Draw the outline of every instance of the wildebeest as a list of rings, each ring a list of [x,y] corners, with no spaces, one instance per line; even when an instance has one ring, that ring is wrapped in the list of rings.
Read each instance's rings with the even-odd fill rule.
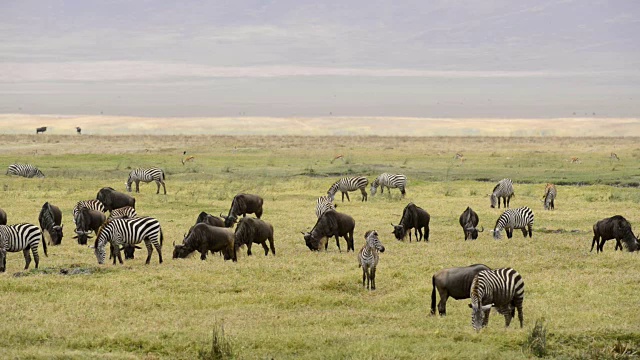
[[[621,241],[625,243],[627,250],[631,252],[638,250],[638,239],[633,233],[630,223],[621,215],[616,215],[612,217],[603,219],[595,223],[593,227],[594,236],[592,241],[591,252],[595,244],[598,253],[599,252],[603,251],[603,247],[607,240],[616,239],[615,251],[623,248]]]
[[[80,208],[76,218],[76,228],[75,230],[76,236],[72,237],[78,240],[78,244],[82,245],[86,245],[87,241],[90,237],[88,232],[93,231],[97,234],[97,233],[100,228],[105,222],[106,218],[104,214],[100,211],[83,207]]]
[[[329,210],[324,213],[317,221],[315,225],[311,231],[306,233],[302,232],[306,244],[311,251],[319,251],[321,246],[321,241],[325,238],[329,238],[335,235],[337,247],[341,251],[338,237],[344,237],[347,243],[348,247],[347,251],[351,250],[354,251],[354,243],[353,234],[355,227],[355,220],[350,216],[346,214],[336,212],[335,210]],[[325,251],[328,245],[328,241],[325,241]]]
[[[7,223],[7,215],[5,211],[1,209],[0,210],[0,225],[6,225]]]
[[[265,252],[265,256],[267,256],[269,252],[269,247],[271,248],[271,252],[275,257],[274,236],[273,225],[262,220],[248,217],[244,217],[239,221],[235,231],[235,252],[243,245],[246,245],[248,250],[246,255],[250,256],[252,255],[251,250],[252,243],[261,244]],[[268,248],[266,243],[268,239],[269,246]]]
[[[397,240],[403,240],[408,233],[411,242],[411,230],[413,227],[417,241],[421,241],[423,237],[422,229],[424,228],[424,237],[425,241],[429,241],[429,228],[430,216],[427,211],[417,206],[413,203],[409,203],[404,209],[399,225],[390,224],[394,227],[393,233]]]
[[[79,134],[80,135],[82,130],[81,129],[80,127],[76,127],[76,131],[78,135]]]
[[[205,223],[212,226],[219,227],[225,227],[225,224],[223,219],[219,217],[214,216],[203,211],[199,215],[196,221],[196,224],[201,223]]]
[[[225,260],[232,260],[236,262],[237,258],[234,246],[234,234],[228,229],[209,225],[205,223],[198,223],[191,228],[186,236],[183,240],[183,244],[176,245],[174,241],[174,247],[173,258],[186,258],[188,255],[197,250],[201,253],[201,260],[206,260],[208,250],[212,252],[222,251]]]
[[[232,201],[231,207],[229,211],[228,216],[220,215],[225,221],[225,227],[232,227],[236,222],[239,215],[246,216],[246,214],[254,213],[257,218],[261,218],[263,211],[263,200],[260,196],[251,194],[237,194]]]
[[[117,191],[110,187],[102,187],[97,194],[96,198],[103,203],[105,209],[110,211],[126,206],[130,206],[135,208],[135,198],[124,193]]]
[[[47,128],[46,126],[44,127],[38,127],[36,130],[36,134],[42,133],[46,132]]]
[[[481,270],[490,270],[490,268],[482,264],[476,264],[465,267],[459,267],[443,269],[435,273],[432,278],[431,311],[431,315],[435,315],[436,289],[440,295],[440,301],[438,304],[438,309],[439,315],[446,316],[446,303],[449,296],[457,300],[470,298],[470,289],[474,278]]]
[[[472,240],[476,240],[478,237],[478,232],[484,231],[483,226],[480,231],[476,228],[479,222],[479,218],[476,212],[469,207],[467,207],[465,211],[460,215],[459,221],[460,225],[463,229],[465,237],[465,240],[471,239]]]
[[[40,227],[42,231],[48,233],[50,238],[50,243],[54,245],[58,245],[61,243],[63,236],[62,213],[58,207],[49,203],[50,202],[45,202],[41,209],[39,216],[39,221]]]

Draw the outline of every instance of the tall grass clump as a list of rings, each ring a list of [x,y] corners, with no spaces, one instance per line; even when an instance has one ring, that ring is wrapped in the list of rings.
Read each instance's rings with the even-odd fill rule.
[[[546,340],[547,330],[544,322],[544,318],[540,319],[537,319],[534,327],[529,335],[525,344],[526,350],[536,357],[545,357],[548,353]]]
[[[216,323],[212,332],[211,348],[201,349],[198,353],[198,358],[204,360],[217,360],[232,359],[234,358],[233,347],[231,340],[224,332],[224,327],[222,323]]]

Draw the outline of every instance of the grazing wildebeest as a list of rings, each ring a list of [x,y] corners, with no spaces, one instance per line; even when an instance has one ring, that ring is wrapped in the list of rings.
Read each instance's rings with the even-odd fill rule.
[[[101,201],[105,208],[105,209],[110,211],[126,206],[130,206],[135,208],[135,198],[121,192],[119,192],[110,187],[104,187],[100,189],[96,196],[97,200]]]
[[[592,241],[591,252],[595,244],[598,253],[599,252],[603,251],[603,247],[607,240],[616,239],[616,243],[615,250],[623,249],[621,241],[625,243],[627,250],[631,252],[638,250],[638,242],[637,238],[633,233],[630,223],[621,215],[616,215],[612,217],[603,219],[595,223],[593,227],[594,236]]]
[[[36,130],[36,134],[42,133],[46,132],[47,128],[46,126],[44,127],[38,127]]]
[[[92,231],[97,234],[97,233],[100,228],[105,222],[106,218],[104,214],[100,211],[91,209],[86,207],[81,207],[78,211],[76,218],[76,228],[75,230],[76,236],[72,237],[77,239],[79,245],[86,245],[89,238],[89,232]]]
[[[397,240],[403,240],[408,233],[411,242],[411,230],[413,227],[417,241],[421,241],[423,236],[422,230],[424,227],[424,237],[425,241],[429,241],[429,229],[430,215],[423,209],[417,206],[413,203],[409,203],[404,209],[399,225],[390,224],[394,227],[393,233]]]
[[[471,239],[472,240],[476,240],[478,237],[478,232],[484,231],[483,226],[480,231],[476,228],[479,222],[479,218],[476,212],[469,207],[467,207],[465,211],[460,215],[459,221],[460,225],[463,229],[465,237],[465,240]]]
[[[7,223],[7,215],[5,211],[1,209],[0,210],[0,225],[6,225]]]
[[[76,127],[77,134],[81,134],[81,128],[80,127]]]
[[[197,250],[201,253],[201,260],[206,260],[207,252],[222,252],[225,260],[238,261],[234,247],[234,234],[227,228],[216,227],[203,223],[198,223],[191,228],[183,240],[183,244],[176,245],[174,241],[174,247],[173,258],[186,258],[188,255]]]
[[[262,220],[248,217],[244,217],[239,221],[235,231],[235,252],[243,245],[246,245],[248,250],[246,255],[250,256],[252,255],[251,250],[252,243],[261,244],[265,252],[265,256],[267,256],[269,252],[269,247],[271,248],[271,252],[275,257],[274,236],[274,231],[272,225]],[[266,243],[268,239],[269,246],[268,248]]]
[[[201,223],[205,223],[212,226],[219,227],[225,227],[225,224],[223,219],[219,217],[214,216],[203,211],[199,215],[196,221],[196,224]]]
[[[225,227],[232,227],[236,223],[237,219],[240,215],[245,216],[250,213],[254,213],[257,218],[261,218],[263,211],[263,200],[260,196],[251,194],[237,194],[232,201],[231,207],[229,211],[228,216],[220,215],[225,221]]]
[[[358,257],[359,265],[363,270],[363,287],[365,287],[365,279],[366,281],[366,287],[372,290],[376,290],[375,279],[376,270],[379,260],[379,256],[378,252],[384,253],[385,249],[379,239],[377,231],[373,230],[370,230],[365,233],[365,244],[361,249]]]
[[[350,216],[346,214],[336,212],[335,210],[329,210],[324,213],[317,221],[315,225],[311,231],[306,233],[302,232],[306,244],[311,251],[319,251],[321,246],[321,241],[325,238],[329,238],[335,235],[337,247],[341,251],[338,237],[344,237],[347,242],[348,250],[354,251],[354,243],[353,234],[355,226],[355,220]],[[328,241],[325,241],[324,246],[327,251]]]
[[[438,309],[439,315],[446,316],[446,303],[449,296],[457,300],[470,298],[470,293],[471,285],[475,276],[482,270],[490,270],[490,268],[482,264],[475,264],[465,267],[459,267],[443,269],[435,273],[432,278],[431,311],[431,315],[435,315],[436,289],[440,295],[440,301],[438,304]]]
[[[39,221],[40,227],[44,234],[45,230],[49,235],[51,244],[55,245],[59,245],[61,243],[63,236],[62,213],[58,207],[47,202],[42,206],[39,216]]]

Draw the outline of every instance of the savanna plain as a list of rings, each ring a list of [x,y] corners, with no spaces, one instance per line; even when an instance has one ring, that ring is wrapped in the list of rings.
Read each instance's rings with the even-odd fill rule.
[[[47,258],[40,247],[40,268],[25,271],[22,253],[8,253],[7,271],[0,275],[0,346],[3,358],[66,359],[181,359],[225,357],[243,359],[463,359],[468,358],[511,359],[545,357],[573,359],[628,359],[640,357],[639,254],[613,250],[613,240],[606,244],[603,253],[590,252],[593,223],[620,213],[636,228],[640,225],[640,146],[637,138],[344,137],[218,136],[73,136],[45,135],[0,135],[0,164],[5,167],[14,162],[33,163],[46,174],[44,180],[0,176],[0,207],[8,213],[8,224],[26,222],[37,224],[40,208],[46,200],[62,208],[65,236],[60,246],[49,246]],[[156,184],[141,184],[136,200],[137,214],[159,218],[164,233],[163,264],[159,264],[155,250],[149,266],[144,264],[146,249],[122,265],[98,265],[92,248],[75,243],[71,210],[77,201],[92,199],[104,185],[122,191],[131,168],[159,166],[167,173],[167,195],[156,195]],[[330,239],[328,251],[310,252],[300,232],[310,230],[316,222],[314,203],[340,176],[365,175],[372,182],[381,172],[404,173],[409,177],[405,199],[394,189],[361,202],[360,192],[350,193],[351,202],[337,198],[338,209],[356,220],[356,252],[364,243],[364,232],[377,229],[386,250],[380,257],[375,291],[364,290],[356,256],[341,238],[342,253]],[[525,279],[524,329],[515,321],[505,329],[504,318],[493,310],[488,328],[474,332],[467,300],[448,300],[446,317],[430,316],[431,277],[439,269],[481,263],[493,268],[514,267]],[[226,215],[234,195],[245,191],[264,197],[264,220],[274,225],[276,256],[265,256],[258,244],[249,258],[242,247],[236,264],[214,254],[201,261],[198,252],[186,259],[171,260],[172,244],[180,242],[201,211]],[[490,232],[503,209],[491,209],[488,195],[498,180],[509,177],[514,181],[515,194],[510,207],[528,206],[536,213],[532,239],[515,230],[513,239],[494,240]],[[431,213],[429,242],[397,241],[390,232],[408,202],[413,202]],[[465,241],[457,218],[468,205],[475,209],[485,230],[476,241]],[[547,182],[556,183],[558,192],[554,211],[544,211],[541,199]],[[465,161],[453,158],[462,152]],[[186,155],[195,158],[183,165]],[[609,158],[614,151],[620,160]]]

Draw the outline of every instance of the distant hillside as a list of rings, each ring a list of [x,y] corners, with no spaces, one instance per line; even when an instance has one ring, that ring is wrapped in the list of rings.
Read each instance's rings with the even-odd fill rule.
[[[612,137],[629,136],[640,136],[640,118],[570,118],[548,119],[450,119],[428,118],[374,117],[272,118],[268,117],[210,118],[156,118],[101,116],[30,115],[18,114],[0,114],[0,131],[4,134],[35,134],[35,128],[43,126],[48,126],[47,134],[75,134],[75,126],[80,126],[84,134],[111,135],[136,134],[162,135],[179,134],[189,135],[202,134],[237,135],[245,134],[260,135],[304,135],[309,136],[332,135],[425,136],[604,136]]]

